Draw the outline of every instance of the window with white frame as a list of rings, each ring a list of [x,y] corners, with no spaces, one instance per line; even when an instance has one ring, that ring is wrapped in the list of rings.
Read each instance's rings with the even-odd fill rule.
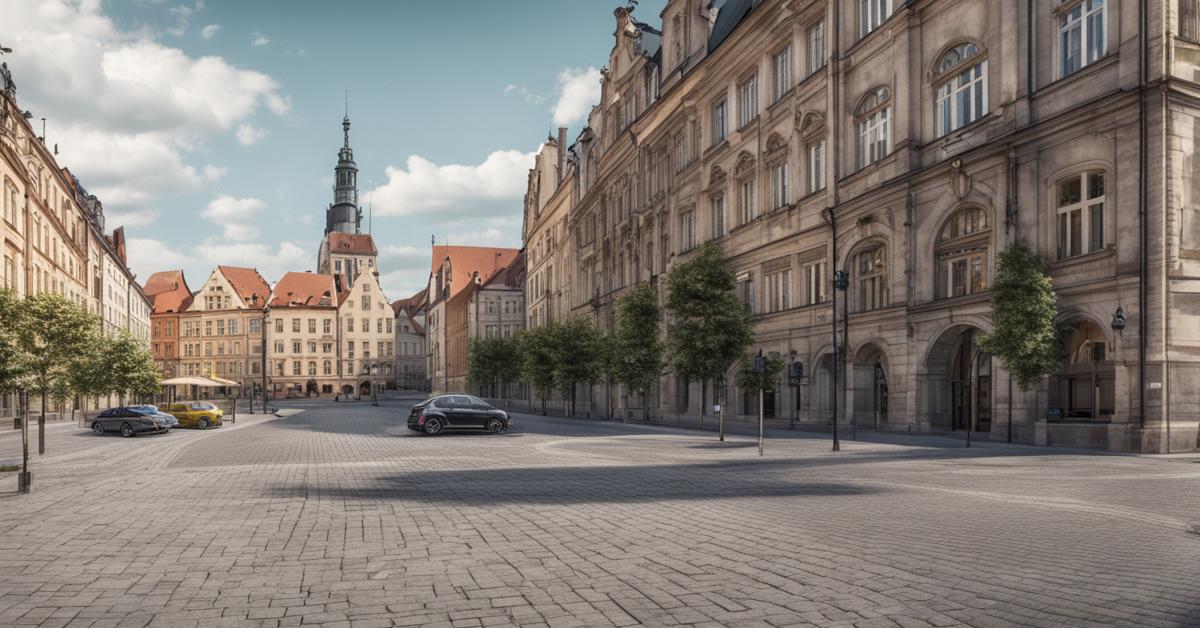
[[[727,231],[726,221],[725,198],[724,194],[716,194],[711,199],[712,220],[713,232],[713,238],[718,239],[726,235]]]
[[[739,128],[744,127],[758,116],[758,99],[757,76],[756,74],[749,77],[746,81],[739,85],[738,91],[739,119]]]
[[[777,101],[781,98],[792,88],[791,46],[787,46],[773,55],[772,67],[773,65],[773,83],[772,100]]]
[[[738,297],[743,303],[749,313],[755,313],[755,295],[753,273],[747,272],[737,276],[737,284],[736,288]]]
[[[770,175],[772,208],[777,209],[783,207],[789,203],[788,165],[786,160],[775,165],[771,168]]]
[[[990,237],[990,226],[986,211],[978,207],[968,207],[954,213],[940,231],[935,245],[938,273],[937,298],[951,298],[982,292],[988,289],[988,248]]]
[[[805,289],[804,292],[804,305],[814,305],[826,302],[826,263],[823,261],[813,261],[808,263],[804,264],[803,268]]]
[[[1108,0],[1080,0],[1073,3],[1063,2],[1058,12],[1060,78],[1067,76],[1098,60],[1106,54],[1106,16]]]
[[[766,289],[766,312],[770,313],[783,311],[791,308],[791,278],[792,274],[790,269],[783,269],[765,275]]]
[[[859,8],[859,31],[860,37],[865,36],[877,28],[892,15],[892,0],[859,0],[858,4]]]
[[[688,211],[681,214],[680,218],[681,228],[681,244],[684,251],[690,250],[697,245],[696,238],[696,220],[695,211]]]
[[[881,244],[856,254],[855,265],[857,292],[857,311],[867,311],[885,307],[887,298],[886,276],[884,260],[884,248]]]
[[[1056,198],[1058,225],[1058,258],[1063,259],[1100,250],[1105,247],[1105,173],[1100,171],[1088,171],[1062,181],[1057,185]]]
[[[755,219],[757,215],[755,193],[755,181],[752,177],[741,182],[739,186],[739,206],[740,224],[747,224]]]
[[[982,118],[987,111],[987,60],[983,59],[976,45],[968,42],[952,48],[938,61],[938,81],[936,105],[937,133],[940,137]]]
[[[820,20],[806,29],[806,76],[810,76],[825,66],[827,55],[825,39],[825,28],[824,21]]]
[[[712,144],[715,145],[725,140],[727,133],[727,101],[722,99],[714,104],[712,110],[712,131],[713,139]]]
[[[825,143],[824,139],[808,144],[807,148],[808,162],[808,184],[807,189],[808,193],[814,193],[825,189]]]
[[[889,154],[891,142],[891,105],[890,92],[887,87],[880,87],[869,94],[862,101],[856,110],[858,134],[858,167],[861,168],[876,162]]]

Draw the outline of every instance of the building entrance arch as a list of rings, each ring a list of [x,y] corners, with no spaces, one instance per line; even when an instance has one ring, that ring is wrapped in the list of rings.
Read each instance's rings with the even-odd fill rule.
[[[926,375],[924,383],[924,400],[922,409],[931,429],[949,431],[969,430],[986,432],[991,430],[993,403],[993,373],[992,356],[981,349],[977,343],[981,329],[968,325],[956,325],[942,332],[931,346],[926,361]]]
[[[879,429],[887,426],[889,397],[888,380],[888,365],[887,356],[876,343],[867,343],[858,349],[854,357],[847,383],[852,385],[853,389],[855,419],[857,426]]]

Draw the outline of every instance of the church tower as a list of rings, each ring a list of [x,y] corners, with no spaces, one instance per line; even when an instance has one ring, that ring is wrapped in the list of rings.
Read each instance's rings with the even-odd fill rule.
[[[353,158],[353,152],[349,144],[349,135],[350,121],[347,113],[343,120],[344,143],[338,154],[338,161],[335,171],[334,201],[327,209],[325,233],[338,232],[356,234],[360,232],[362,213],[358,206],[357,175],[358,170]]]

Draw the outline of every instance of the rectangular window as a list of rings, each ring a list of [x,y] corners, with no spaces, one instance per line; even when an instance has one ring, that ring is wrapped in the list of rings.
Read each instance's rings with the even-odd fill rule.
[[[804,293],[805,305],[814,305],[826,302],[826,293],[825,270],[826,264],[822,261],[817,261],[805,264],[804,269],[805,295]]]
[[[347,317],[346,322],[346,332],[354,332],[354,319],[351,317]]]
[[[364,295],[361,299],[362,306],[362,310],[369,311],[370,307],[370,296]]]
[[[739,189],[739,202],[740,224],[747,224],[756,218],[757,214],[755,199],[755,183],[752,178],[741,183]]]
[[[284,327],[283,319],[277,318],[275,321],[275,333],[283,333]]]
[[[717,195],[711,198],[713,234],[713,238],[717,239],[726,235],[726,223],[725,200],[724,195]]]
[[[892,15],[892,0],[859,0],[859,29],[860,37],[864,37],[877,28]]]
[[[808,193],[814,193],[823,190],[825,186],[825,140],[807,145],[808,161]]]
[[[228,321],[228,333],[231,335],[237,335],[239,327],[237,319],[232,319]]]
[[[313,334],[311,333],[316,333],[316,319],[308,319],[308,333]]]
[[[300,341],[292,341],[292,353],[297,354],[301,353],[301,346],[302,346]]]
[[[987,109],[986,78],[987,64],[986,60],[965,69],[944,83],[937,91],[936,113],[939,137],[969,124],[981,118]]]
[[[873,112],[859,121],[859,167],[861,168],[871,164],[885,157],[889,152],[891,141],[891,118],[890,106]]]
[[[791,270],[789,269],[766,275],[766,282],[767,298],[766,307],[768,313],[784,311],[791,307],[791,300],[790,296],[791,288]]]
[[[1194,42],[1200,42],[1200,1],[1196,0],[1179,0],[1178,12],[1179,28],[1179,37]]]
[[[739,298],[747,308],[747,311],[753,314],[755,312],[754,283],[752,273],[745,273],[737,276],[737,292]]]
[[[826,65],[827,52],[825,41],[825,33],[824,20],[817,22],[808,28],[806,32],[806,52],[807,56],[806,63],[806,75],[810,76],[815,73]]]
[[[221,336],[225,335],[225,320],[217,320],[217,330],[216,335]]]
[[[689,211],[681,214],[681,244],[684,251],[690,250],[696,246],[696,224],[694,211]]]
[[[738,92],[739,96],[739,128],[744,127],[758,116],[758,100],[757,75],[753,75],[739,86]]]
[[[712,125],[713,145],[719,144],[725,140],[727,132],[727,101],[722,99],[713,106],[712,117]]]
[[[213,329],[213,320],[205,320],[205,327],[204,336],[211,336]]]
[[[301,320],[298,318],[293,318],[291,322],[292,322],[291,328],[293,333],[299,333],[301,330]]]
[[[323,334],[331,334],[332,319],[323,319]]]
[[[1107,0],[1082,0],[1059,14],[1059,41],[1060,77],[1067,76],[1098,60],[1106,54],[1106,14]]]
[[[789,194],[788,171],[787,162],[785,161],[771,168],[771,182],[772,208],[777,209],[786,206],[789,202]]]
[[[1057,187],[1058,241],[1058,258],[1063,259],[1096,251],[1105,248],[1105,205],[1106,201],[1104,172],[1088,172],[1061,182]]]
[[[773,101],[778,101],[791,89],[792,85],[791,47],[787,46],[774,55],[772,60],[773,72]]]

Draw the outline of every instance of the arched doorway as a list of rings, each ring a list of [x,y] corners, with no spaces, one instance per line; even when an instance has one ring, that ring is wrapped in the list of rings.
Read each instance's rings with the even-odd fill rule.
[[[859,348],[854,357],[849,383],[853,385],[853,399],[856,423],[859,427],[879,429],[887,424],[889,395],[886,356],[880,347],[872,342]]]
[[[834,358],[832,353],[824,353],[813,362],[813,367],[807,382],[802,383],[801,390],[801,405],[810,421],[825,421],[832,425],[832,407],[835,396],[834,383]]]
[[[309,379],[306,385],[306,394],[310,396],[319,394],[318,391],[318,385],[315,379]]]
[[[369,396],[371,393],[371,381],[363,381],[359,383],[359,392],[360,396]]]
[[[1065,354],[1061,373],[1050,380],[1050,408],[1060,408],[1064,419],[1091,421],[1106,421],[1111,419],[1115,411],[1115,365],[1108,350],[1107,339],[1100,327],[1089,321],[1074,324],[1064,343]]]
[[[971,429],[978,432],[991,430],[993,398],[992,357],[978,346],[979,329],[972,326],[958,325],[945,330],[931,346],[926,363],[926,373],[921,384],[923,392],[922,410],[930,429],[952,431]]]
[[[350,385],[346,384],[341,387],[341,396],[350,396],[354,394],[354,387]]]

